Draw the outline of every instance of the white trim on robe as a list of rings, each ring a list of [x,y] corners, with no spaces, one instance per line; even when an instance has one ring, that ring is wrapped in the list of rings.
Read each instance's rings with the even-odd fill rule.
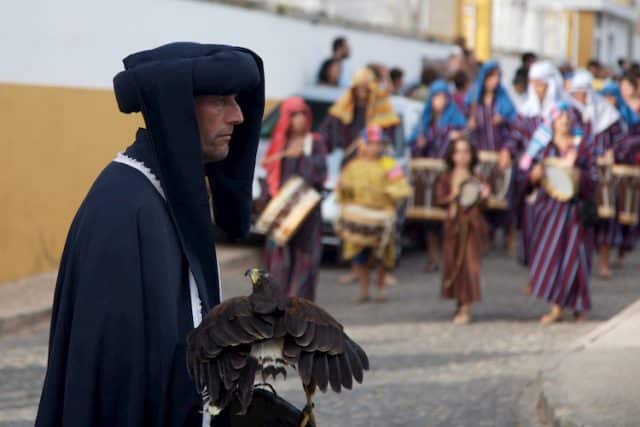
[[[129,166],[139,171],[147,178],[162,197],[166,201],[166,196],[159,180],[148,167],[145,166],[144,163],[127,156],[123,153],[119,153],[113,161],[122,164]],[[202,305],[194,275],[189,268],[189,285],[192,319],[195,329],[202,321]],[[209,427],[211,424],[211,417],[205,405],[203,411],[202,427]],[[220,289],[220,295],[222,299],[222,294],[219,263],[218,264],[218,285]]]

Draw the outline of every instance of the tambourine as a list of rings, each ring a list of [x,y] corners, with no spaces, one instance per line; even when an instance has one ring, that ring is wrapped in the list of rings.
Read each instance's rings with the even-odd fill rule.
[[[543,162],[544,172],[541,184],[545,191],[553,198],[561,202],[566,202],[574,197],[578,190],[578,175],[575,169],[567,166],[563,159],[555,157],[548,157]]]
[[[460,186],[458,198],[458,205],[464,209],[469,209],[476,205],[476,204],[480,202],[482,193],[482,184],[477,178],[471,177],[464,181]]]

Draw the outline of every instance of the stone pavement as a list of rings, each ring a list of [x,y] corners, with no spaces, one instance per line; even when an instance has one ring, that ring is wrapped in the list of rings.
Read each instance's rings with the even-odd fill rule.
[[[483,301],[473,309],[475,323],[465,327],[455,327],[450,322],[454,304],[439,299],[439,276],[420,273],[424,261],[422,255],[413,253],[404,257],[396,273],[400,283],[391,293],[392,300],[385,304],[352,305],[356,290],[354,286],[338,285],[338,278],[345,270],[329,265],[322,268],[317,300],[343,322],[348,333],[362,345],[370,356],[372,369],[365,377],[365,383],[339,395],[328,393],[315,396],[319,426],[381,427],[386,426],[427,427],[442,426],[529,426],[536,415],[519,412],[520,400],[535,382],[541,368],[565,351],[566,345],[591,331],[640,297],[637,275],[640,270],[640,255],[634,254],[611,282],[592,281],[594,309],[589,322],[583,324],[565,323],[543,328],[536,321],[548,309],[546,304],[521,295],[520,290],[524,281],[524,271],[513,260],[497,254],[491,254],[483,262]],[[0,427],[32,425],[46,362],[47,324],[41,324],[32,329],[0,338]],[[238,269],[224,272],[225,297],[249,293],[249,287]],[[291,374],[289,379],[276,385],[278,391],[296,404],[302,405],[304,397],[297,379]]]
[[[56,278],[56,273],[52,272],[8,283],[0,283],[0,336],[4,335],[49,318],[51,309]],[[219,245],[217,249],[218,260],[223,270],[235,270],[243,267],[255,265],[260,262],[259,254],[254,247]]]
[[[640,333],[640,300],[618,315],[575,342],[567,352],[559,356],[542,372],[540,380],[540,404],[542,413],[546,419],[560,426],[607,426],[634,427],[640,425]]]

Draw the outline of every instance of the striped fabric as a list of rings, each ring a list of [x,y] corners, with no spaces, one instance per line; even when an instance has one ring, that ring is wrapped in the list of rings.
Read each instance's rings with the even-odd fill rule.
[[[514,157],[519,152],[514,142],[510,137],[511,129],[511,124],[503,118],[503,121],[497,125],[493,123],[493,118],[497,113],[496,109],[492,106],[488,106],[483,104],[478,104],[470,109],[470,113],[474,115],[476,123],[476,128],[472,131],[471,136],[472,142],[478,150],[496,151],[500,151],[505,147]],[[486,218],[492,231],[498,228],[508,227],[512,224],[514,219],[515,194],[512,190],[508,196],[509,202],[509,206],[507,210],[503,211],[486,211]]]
[[[519,236],[518,255],[518,259],[523,265],[528,266],[530,257],[531,248],[530,241],[533,231],[534,218],[533,213],[533,205],[527,202],[528,190],[526,183],[521,181],[523,174],[516,174],[514,194],[514,214],[516,223],[520,231]],[[510,144],[519,154],[525,151],[528,143],[532,137],[538,126],[543,120],[542,116],[528,117],[529,116],[518,115],[511,127],[509,137],[511,141]]]
[[[533,289],[532,294],[549,302],[580,311],[591,309],[591,300],[589,286],[589,277],[591,265],[591,231],[582,224],[579,215],[579,200],[589,200],[593,196],[597,175],[591,143],[583,142],[579,150],[579,156],[576,164],[581,170],[580,192],[578,196],[567,202],[558,202],[541,189],[531,211],[536,221],[533,225],[530,242],[529,279]],[[542,158],[559,156],[555,146],[551,145],[545,149]]]
[[[306,219],[286,246],[279,246],[268,238],[266,244],[264,258],[265,267],[268,272],[281,286],[284,294],[291,296],[300,296],[311,300],[315,299],[319,265],[321,260],[322,252],[322,218],[320,205],[318,205]],[[309,184],[318,190],[322,190],[326,175],[326,150],[323,141],[314,141],[312,155],[295,158],[286,158],[282,160],[281,173],[281,184],[294,175],[300,176]]]
[[[421,157],[444,158],[449,145],[449,135],[452,130],[461,130],[461,128],[449,126],[441,127],[434,124],[427,128],[424,134],[426,141],[426,145],[422,147],[418,147],[415,143],[411,148],[412,157]]]
[[[601,156],[608,150],[613,150],[616,163],[627,163],[630,144],[626,126],[620,119],[608,128],[594,137],[594,145],[593,147],[595,156]],[[623,227],[615,218],[599,220],[595,228],[595,243],[598,247],[602,245],[606,245],[610,247],[617,247],[621,249],[628,245],[629,236],[625,236],[631,231],[628,227]]]

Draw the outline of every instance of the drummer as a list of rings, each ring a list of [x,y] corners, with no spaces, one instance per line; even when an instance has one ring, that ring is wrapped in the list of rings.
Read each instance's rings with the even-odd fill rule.
[[[469,117],[468,127],[471,132],[471,139],[477,150],[492,151],[500,153],[499,168],[504,171],[512,166],[512,158],[517,154],[517,147],[512,145],[509,137],[511,125],[516,117],[517,112],[506,90],[501,83],[501,70],[498,62],[491,60],[483,64],[474,84],[468,93],[465,99]],[[503,211],[489,211],[487,218],[490,224],[492,235],[498,227],[504,230],[507,249],[511,253],[515,252],[515,234],[513,224],[513,203],[509,203],[509,207]]]
[[[617,144],[613,147],[614,159],[616,163],[633,164],[635,160],[634,155],[635,151],[634,146],[640,145],[640,116],[626,102],[622,97],[618,83],[610,82],[603,87],[600,92],[608,103],[618,110],[620,115],[619,124],[626,132],[627,138]],[[618,249],[618,259],[620,263],[627,252],[631,251],[634,245],[634,239],[635,231],[632,227],[625,225],[619,223],[615,218],[605,224],[607,226],[614,229],[615,233],[615,238],[614,243]],[[605,260],[608,264],[608,256]]]
[[[370,209],[395,211],[398,203],[409,196],[411,190],[400,166],[388,167],[389,158],[383,156],[384,148],[384,134],[382,128],[376,125],[370,125],[362,133],[358,146],[357,157],[346,165],[341,174],[337,188],[338,199],[341,204],[347,203],[359,205]],[[374,248],[363,247],[353,242],[343,241],[343,258],[352,262],[357,273],[360,288],[360,292],[355,302],[367,302],[371,300],[370,289],[370,271],[372,266],[376,266],[377,274],[377,294],[375,298],[375,302],[383,302],[387,300],[386,289],[386,274],[395,265],[396,251],[395,240],[391,237],[384,247]]]
[[[481,204],[490,194],[490,188],[474,175],[474,168],[478,161],[478,156],[475,148],[466,137],[462,137],[452,141],[447,150],[446,157],[447,171],[438,177],[435,187],[436,203],[447,210],[447,217],[444,224],[444,236],[442,297],[456,300],[457,306],[452,322],[457,325],[468,324],[471,320],[470,308],[472,304],[480,300],[480,275],[481,253],[486,243],[487,227],[480,208]],[[471,179],[479,185],[478,199],[468,207],[463,208],[458,202],[462,185]]]
[[[556,67],[548,60],[534,62],[529,69],[527,94],[525,100],[519,109],[518,114],[511,127],[510,139],[519,152],[525,151],[528,144],[532,137],[535,130],[542,122],[545,115],[554,104],[562,98],[563,94],[562,90],[563,84],[562,76]],[[518,260],[527,267],[530,257],[530,250],[531,232],[534,222],[532,211],[532,203],[533,197],[525,198],[520,190],[526,187],[516,182],[515,195],[515,217],[517,226],[520,231],[518,250]],[[530,293],[530,285],[525,285],[524,293]]]
[[[426,100],[421,119],[413,131],[408,143],[412,146],[411,155],[415,158],[436,158],[443,159],[450,144],[450,140],[458,137],[467,124],[466,118],[452,99],[448,83],[442,78],[432,83],[429,88],[429,95]],[[428,261],[425,268],[425,272],[433,272],[437,270],[440,256],[441,223],[433,221],[429,221],[425,223]]]
[[[328,150],[345,149],[345,158],[349,159],[355,155],[357,145],[356,141],[360,133],[366,126],[375,124],[381,127],[389,138],[393,135],[393,130],[400,122],[399,116],[395,112],[386,92],[378,86],[373,71],[368,68],[363,68],[354,74],[351,87],[330,107],[327,116],[321,124],[318,132],[325,141]]]
[[[609,162],[622,160],[625,156],[627,137],[625,126],[618,111],[610,105],[598,94],[593,89],[593,77],[587,70],[577,70],[569,83],[570,103],[580,112],[586,136],[593,140],[593,147],[595,156]],[[595,242],[598,252],[598,273],[601,278],[608,279],[612,276],[609,264],[609,248],[619,245],[621,241],[616,225],[616,220],[601,220],[596,224],[595,235]]]
[[[539,320],[543,325],[561,321],[567,308],[574,310],[575,319],[581,321],[586,319],[586,313],[591,307],[591,298],[589,286],[590,261],[590,232],[581,208],[593,198],[597,177],[591,144],[589,140],[584,138],[577,142],[572,130],[574,118],[568,103],[562,101],[555,104],[549,113],[551,125],[551,142],[538,154],[533,166],[522,172],[528,182],[528,190],[533,191],[540,186],[544,171],[542,163],[546,158],[561,157],[566,167],[579,171],[578,193],[570,200],[563,202],[556,199],[545,189],[541,188],[533,206],[536,220],[532,235],[537,236],[532,243],[529,270],[529,279],[532,286],[532,294],[553,304],[550,311]]]
[[[312,121],[312,114],[308,105],[299,96],[287,99],[281,104],[279,119],[275,127],[270,145],[262,164],[267,172],[267,183],[266,190],[269,199],[276,196],[284,183],[290,178],[296,176],[303,178],[306,184],[321,192],[326,176],[326,150],[324,142],[311,133]],[[318,272],[322,254],[322,243],[321,239],[322,225],[321,209],[319,204],[307,217],[285,246],[280,246],[267,237],[264,260],[267,271],[280,285],[284,294],[290,296],[300,296],[311,300],[315,300]]]

